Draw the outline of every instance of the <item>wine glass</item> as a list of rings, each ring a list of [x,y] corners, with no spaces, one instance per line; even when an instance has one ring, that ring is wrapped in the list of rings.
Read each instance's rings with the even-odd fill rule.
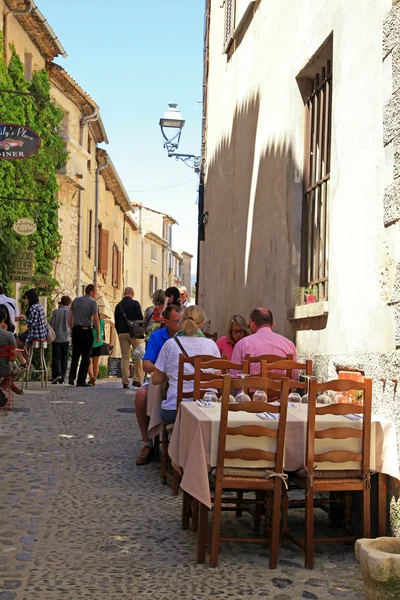
[[[208,391],[204,394],[203,398],[204,404],[207,405],[206,403],[216,403],[218,402],[218,398],[216,394],[214,392]],[[212,406],[212,404],[209,405]]]
[[[301,398],[301,402],[307,404],[308,404],[308,393],[304,394]]]
[[[253,395],[253,401],[260,402],[268,402],[268,399],[267,395],[264,390],[256,390]]]
[[[317,404],[324,404],[326,405],[331,403],[331,399],[327,393],[323,393],[319,395],[316,400]]]
[[[236,403],[250,402],[251,400],[251,399],[248,394],[247,394],[243,391],[241,391],[236,397]]]
[[[299,393],[293,392],[288,395],[288,401],[289,403],[293,403],[297,406],[292,406],[292,408],[297,408],[297,407],[300,403],[301,405],[302,399]]]

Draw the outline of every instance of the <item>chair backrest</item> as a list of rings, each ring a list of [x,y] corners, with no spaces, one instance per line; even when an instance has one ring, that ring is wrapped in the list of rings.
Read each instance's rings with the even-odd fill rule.
[[[216,357],[212,355],[198,355],[186,357],[182,352],[179,356],[177,392],[177,409],[183,398],[191,398],[194,400],[199,399],[198,392],[198,384],[200,379],[205,380],[215,378],[215,373],[202,373],[201,378],[199,369],[199,376],[195,379],[195,364],[196,360],[201,363],[216,360]],[[193,391],[187,392],[183,392],[184,381],[194,381]],[[190,364],[193,368],[193,372],[185,374],[185,364]],[[196,396],[193,394],[196,390]],[[222,356],[226,359],[226,355]]]
[[[7,345],[9,346],[0,346],[0,358],[6,358],[10,362],[14,361],[15,359],[16,348],[11,345]]]
[[[268,412],[279,414],[278,420],[260,421],[260,425],[247,424],[249,425],[229,426],[228,420],[229,413],[241,411],[254,413],[265,412],[266,403],[258,402],[247,402],[236,404],[229,404],[229,388],[239,388],[240,380],[231,379],[230,375],[223,375],[224,384],[228,382],[223,388],[222,397],[221,418],[218,445],[217,470],[217,478],[223,476],[224,465],[226,459],[239,459],[252,462],[261,460],[272,463],[272,468],[278,473],[283,473],[284,452],[286,429],[289,386],[289,378],[284,378],[279,381],[270,380],[258,377],[250,377],[252,386],[267,392],[271,388],[278,391],[280,398],[280,403],[276,405],[268,405]],[[275,440],[274,449],[266,450],[251,446],[251,440],[246,444],[246,448],[231,450],[226,450],[226,440],[230,437],[243,436],[250,439],[265,438]]]
[[[212,332],[214,333],[209,332],[205,332],[203,331],[204,336],[209,339],[212,339],[213,341],[217,341],[218,337],[218,332]]]
[[[262,370],[261,372],[262,376],[272,377],[279,376],[286,376],[292,379],[293,377],[293,371],[297,370],[304,370],[307,377],[312,377],[312,360],[307,360],[304,362],[299,362],[291,360],[286,359],[282,359],[277,361],[271,362],[262,363]],[[281,371],[281,373],[270,373],[271,370],[277,371]]]
[[[262,374],[263,364],[268,363],[272,363],[277,361],[288,360],[293,361],[293,354],[287,354],[286,356],[282,356],[270,354],[261,355],[253,357],[249,354],[245,354],[245,360],[249,363],[248,372],[250,374],[251,364],[260,364],[260,369],[258,373],[259,375],[266,376],[266,373]]]
[[[316,463],[328,462],[333,463],[344,463],[349,462],[358,463],[362,473],[367,473],[370,468],[371,418],[372,396],[372,378],[365,378],[364,382],[358,382],[348,379],[337,379],[318,384],[313,376],[309,381],[309,391],[307,436],[306,465],[309,471],[312,471]],[[338,392],[347,392],[353,390],[362,391],[364,396],[363,406],[350,403],[336,403],[317,407],[316,399],[319,392],[330,390]],[[327,415],[341,416],[355,414],[362,414],[362,428],[340,425],[316,430],[316,420],[318,416]],[[332,449],[321,452],[316,451],[316,440],[327,440],[332,440]],[[360,439],[360,451],[352,451],[346,448],[346,440],[352,438]]]

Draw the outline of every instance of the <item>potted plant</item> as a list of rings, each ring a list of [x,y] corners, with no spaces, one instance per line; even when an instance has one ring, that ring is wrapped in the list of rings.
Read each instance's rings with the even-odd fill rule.
[[[315,285],[311,286],[308,286],[303,288],[305,301],[307,304],[310,303],[314,303],[317,301],[318,297],[318,287]]]

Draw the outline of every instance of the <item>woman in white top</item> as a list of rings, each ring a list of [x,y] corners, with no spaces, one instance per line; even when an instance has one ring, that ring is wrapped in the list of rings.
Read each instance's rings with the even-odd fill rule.
[[[220,353],[218,348],[214,341],[205,337],[201,330],[205,319],[205,315],[202,309],[193,305],[186,308],[183,314],[181,324],[181,330],[172,338],[166,341],[162,348],[155,364],[155,368],[152,375],[152,382],[159,385],[168,379],[169,386],[167,392],[167,398],[162,402],[161,409],[161,415],[162,421],[166,424],[174,423],[176,415],[177,391],[179,356],[182,352],[179,342],[188,356],[205,355],[210,355],[220,358]],[[193,390],[193,385],[191,381],[184,382],[183,391],[188,392]],[[185,373],[189,374],[193,372],[193,368],[190,364],[185,365]]]

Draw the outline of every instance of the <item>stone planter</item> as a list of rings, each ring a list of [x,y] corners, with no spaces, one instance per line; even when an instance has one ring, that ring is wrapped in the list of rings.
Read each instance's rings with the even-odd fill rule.
[[[400,538],[384,537],[373,539],[361,539],[356,541],[355,549],[356,557],[360,562],[361,572],[364,580],[365,596],[366,600],[400,600]]]

